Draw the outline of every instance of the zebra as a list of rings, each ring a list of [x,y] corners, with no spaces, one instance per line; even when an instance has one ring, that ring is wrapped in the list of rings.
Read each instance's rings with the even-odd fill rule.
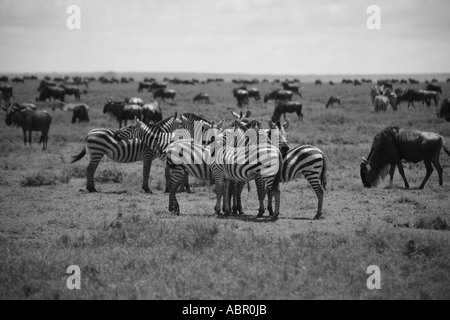
[[[231,130],[224,130],[215,140],[211,145],[215,153],[211,166],[215,181],[216,204],[215,209],[216,214],[220,214],[220,203],[223,195],[224,211],[224,215],[230,215],[229,198],[230,181],[234,181],[240,185],[256,178],[260,178],[261,183],[257,183],[258,198],[260,199],[259,217],[264,213],[264,205],[263,201],[264,189],[263,180],[275,198],[275,212],[271,214],[272,219],[276,220],[279,214],[280,196],[279,183],[280,179],[282,158],[280,150],[267,141],[267,136],[262,130],[255,130],[256,134],[253,138],[257,139],[253,142],[251,136],[248,145],[243,147],[239,145],[244,139],[240,139],[237,146],[233,146],[233,144],[228,142],[227,132],[229,134]],[[240,122],[235,119],[235,130],[244,130],[248,129]]]
[[[148,146],[144,141],[132,137],[134,128],[133,124],[118,130],[114,130],[105,128],[93,129],[89,131],[84,140],[85,145],[79,154],[72,157],[71,163],[78,161],[84,157],[88,148],[90,156],[89,164],[87,168],[87,176],[86,189],[90,192],[97,192],[94,181],[94,175],[99,163],[105,154],[113,161],[121,163],[129,163],[143,160],[143,176],[142,189],[147,193],[153,193],[149,187],[149,178],[152,162],[155,158],[160,157],[160,154]],[[175,123],[179,123],[182,120],[173,121],[178,118],[176,112],[173,117],[163,120],[160,124],[152,125],[158,131],[165,132],[170,128],[171,131]],[[167,135],[172,134],[169,132]]]
[[[326,191],[327,179],[326,174],[327,170],[325,156],[321,150],[311,145],[303,145],[290,149],[283,157],[281,176],[281,182],[288,182],[294,180],[302,175],[306,178],[316,194],[318,201],[318,208],[314,220],[320,219],[322,211],[324,191]],[[268,192],[268,210],[271,215],[273,213],[272,204],[272,195],[269,189]]]

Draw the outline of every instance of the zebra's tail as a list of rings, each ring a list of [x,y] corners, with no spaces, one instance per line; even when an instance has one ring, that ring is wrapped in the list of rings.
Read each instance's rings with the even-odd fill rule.
[[[83,146],[83,148],[81,152],[77,155],[71,157],[71,163],[73,163],[80,160],[81,159],[85,156],[86,152],[86,146]]]
[[[327,169],[325,157],[323,155],[323,166],[320,179],[321,181],[322,187],[324,191],[326,191],[327,183]]]

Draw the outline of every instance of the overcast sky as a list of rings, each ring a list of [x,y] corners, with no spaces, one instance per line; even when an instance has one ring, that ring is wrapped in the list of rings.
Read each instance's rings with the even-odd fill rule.
[[[89,71],[192,72],[298,74],[407,73],[450,72],[450,0],[335,0],[331,1],[319,0],[304,1],[298,0],[52,0],[0,0],[0,72],[78,72]],[[73,3],[81,8],[81,30],[68,30],[66,26],[66,8]],[[381,7],[381,30],[369,30],[366,25],[368,7],[371,3]]]

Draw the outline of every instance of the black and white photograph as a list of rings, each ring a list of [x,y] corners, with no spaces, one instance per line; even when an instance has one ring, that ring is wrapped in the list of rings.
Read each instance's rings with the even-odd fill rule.
[[[0,300],[156,300],[155,309],[177,320],[186,316],[218,318],[276,318],[283,309],[283,302],[301,300],[450,300],[450,37],[449,0],[128,0],[0,0]]]

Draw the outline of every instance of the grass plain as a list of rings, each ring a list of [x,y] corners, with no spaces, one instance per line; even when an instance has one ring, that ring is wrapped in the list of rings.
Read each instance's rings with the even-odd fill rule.
[[[225,218],[214,216],[214,196],[212,187],[191,178],[194,194],[178,193],[181,215],[176,217],[167,211],[168,195],[163,193],[165,183],[162,163],[157,160],[152,165],[151,185],[154,195],[141,192],[142,163],[120,164],[104,159],[96,171],[96,184],[99,194],[85,193],[85,171],[89,157],[70,165],[70,156],[81,151],[85,134],[92,128],[105,127],[118,128],[118,123],[101,112],[108,97],[140,96],[146,103],[152,100],[151,93],[137,93],[137,84],[101,84],[94,81],[81,100],[90,106],[90,123],[70,124],[72,113],[39,105],[53,116],[47,152],[38,145],[39,133],[33,133],[33,146],[24,146],[21,129],[0,124],[0,299],[450,299],[450,158],[442,151],[441,160],[444,170],[444,186],[440,187],[435,170],[423,190],[416,189],[425,175],[424,163],[405,165],[405,172],[412,189],[406,190],[397,171],[393,189],[386,189],[387,180],[375,189],[364,189],[359,176],[359,165],[362,156],[368,156],[373,136],[389,124],[440,133],[450,144],[450,124],[436,117],[436,108],[417,105],[409,110],[404,102],[395,113],[390,107],[386,113],[375,114],[370,103],[368,83],[361,86],[302,83],[304,122],[290,114],[289,142],[290,146],[311,144],[321,149],[327,158],[328,172],[328,189],[324,201],[324,219],[313,221],[317,204],[316,196],[304,178],[281,186],[282,196],[280,220],[273,222],[267,219],[254,220],[258,205],[254,184],[250,193],[245,190],[243,196],[245,216]],[[232,92],[233,84],[227,82],[191,85],[170,85],[177,93],[174,102],[163,103],[163,117],[169,117],[174,111],[195,113],[209,120],[232,119],[230,111],[238,111]],[[28,80],[25,84],[14,84],[16,102],[34,101],[38,82]],[[273,104],[250,100],[252,117],[269,119],[273,111]],[[369,276],[366,272],[369,265],[378,265],[381,271],[381,290],[369,290],[365,284]],[[81,290],[67,290],[67,268],[77,264],[81,270]],[[212,105],[194,104],[191,99],[199,92],[206,92],[211,96]],[[325,108],[325,104],[330,95],[340,96],[343,105]],[[256,85],[264,95],[279,86],[265,83]],[[441,99],[450,93],[450,84],[442,84],[444,93]]]

